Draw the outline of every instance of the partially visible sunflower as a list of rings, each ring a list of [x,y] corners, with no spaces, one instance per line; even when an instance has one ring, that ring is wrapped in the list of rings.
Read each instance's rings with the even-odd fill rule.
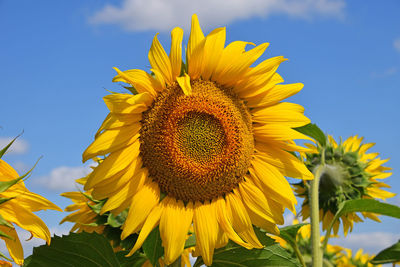
[[[340,256],[336,262],[336,266],[339,267],[370,267],[377,266],[379,267],[383,265],[374,265],[368,262],[374,258],[374,255],[370,255],[366,253],[363,253],[363,252],[362,248],[357,251],[355,256],[353,258],[352,251],[349,249],[343,249],[345,250],[340,253]]]
[[[31,192],[26,188],[24,182],[21,180],[6,190],[0,193],[1,204],[0,205],[0,218],[5,220],[9,226],[6,226],[3,222],[0,226],[0,231],[9,236],[10,237],[0,236],[0,238],[5,241],[9,254],[16,264],[22,265],[24,261],[23,249],[16,231],[12,223],[30,232],[33,237],[41,238],[49,244],[51,239],[50,233],[44,222],[37,216],[33,214],[33,212],[50,209],[61,211],[61,209],[46,199],[39,195]],[[8,164],[4,160],[0,159],[0,182],[9,182],[18,178],[19,176],[17,172]]]
[[[312,173],[290,152],[305,151],[292,140],[309,138],[291,128],[309,124],[309,119],[303,115],[303,106],[280,101],[300,91],[304,85],[299,83],[282,85],[283,79],[276,71],[281,62],[286,60],[281,56],[268,59],[255,66],[255,62],[263,53],[269,44],[265,43],[246,51],[249,42],[236,41],[225,47],[225,28],[217,28],[205,37],[201,29],[196,15],[194,14],[186,53],[186,64],[182,60],[182,48],[183,30],[177,27],[171,31],[172,41],[170,55],[166,53],[155,35],[149,54],[152,74],[136,69],[123,72],[115,68],[118,74],[112,81],[128,83],[133,94],[114,93],[103,98],[110,111],[97,133],[94,141],[83,154],[84,161],[102,154],[106,159],[96,167],[85,185],[85,190],[91,190],[96,199],[108,199],[101,212],[111,211],[115,215],[129,207],[129,213],[123,227],[122,240],[133,233],[141,232],[131,254],[140,248],[152,229],[159,225],[165,255],[164,262],[171,265],[182,252],[189,227],[193,224],[196,240],[196,254],[200,254],[207,265],[211,265],[214,249],[226,245],[229,239],[249,249],[262,247],[253,230],[253,224],[273,233],[279,233],[276,224],[283,224],[283,212],[286,207],[293,211],[296,199],[290,186],[284,176],[306,179],[313,179]]]
[[[306,144],[311,150],[306,155],[305,162],[310,171],[313,171],[321,162],[322,151],[324,151],[325,165],[322,174],[319,187],[319,196],[320,218],[324,231],[328,227],[338,209],[340,203],[347,200],[371,198],[386,199],[396,195],[381,188],[390,188],[391,187],[379,180],[389,177],[392,173],[386,172],[392,168],[381,166],[389,160],[383,160],[378,157],[379,153],[367,153],[367,150],[371,148],[374,144],[370,143],[362,143],[363,137],[354,136],[338,144],[332,136],[328,136],[326,147],[317,147],[312,144]],[[309,199],[309,192],[306,180],[295,185],[295,190],[298,195],[305,198],[303,203],[301,212],[304,220],[310,216]],[[342,222],[345,235],[352,230],[354,222],[362,222],[363,220],[355,213],[350,213],[340,218]],[[372,219],[379,222],[380,221],[376,214],[368,212],[362,212],[363,217]],[[333,230],[337,235],[340,225],[339,219],[334,225]]]

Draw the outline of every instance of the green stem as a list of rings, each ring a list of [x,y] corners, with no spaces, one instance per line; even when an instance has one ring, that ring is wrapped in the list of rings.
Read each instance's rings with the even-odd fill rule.
[[[320,244],[320,236],[319,213],[319,184],[325,163],[325,150],[321,148],[321,163],[316,169],[314,176],[314,178],[311,183],[310,194],[309,198],[311,206],[311,227],[312,249],[312,267],[322,267],[322,252]]]
[[[298,247],[296,242],[292,242],[294,243],[291,243],[291,245],[293,248],[296,255],[300,262],[303,267],[306,267],[306,264],[302,255]]]

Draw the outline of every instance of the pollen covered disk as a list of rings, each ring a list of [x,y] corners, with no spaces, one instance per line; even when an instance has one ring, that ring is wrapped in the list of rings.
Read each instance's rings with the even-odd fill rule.
[[[149,171],[150,177],[159,184],[161,191],[168,195],[184,201],[205,201],[222,196],[236,187],[248,170],[252,154],[254,150],[251,116],[246,106],[229,88],[224,88],[213,82],[200,80],[191,81],[192,94],[185,95],[178,84],[174,84],[159,94],[149,109],[143,113],[142,127],[140,134],[140,150],[144,165]]]

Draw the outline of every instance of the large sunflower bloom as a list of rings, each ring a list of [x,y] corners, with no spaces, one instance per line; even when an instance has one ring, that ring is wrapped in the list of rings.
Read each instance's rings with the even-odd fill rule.
[[[274,233],[278,232],[276,224],[283,224],[283,212],[286,207],[293,210],[296,200],[291,188],[284,176],[306,179],[312,179],[312,175],[302,163],[289,152],[302,150],[292,139],[308,138],[292,129],[309,123],[309,119],[303,115],[303,106],[280,101],[300,91],[304,85],[298,83],[282,85],[283,80],[276,71],[280,63],[286,60],[282,57],[270,58],[251,68],[267,47],[266,42],[245,52],[248,42],[236,41],[225,47],[225,28],[217,28],[205,37],[202,32],[196,15],[194,14],[186,53],[187,63],[182,63],[182,47],[183,31],[179,28],[173,28],[171,50],[168,56],[155,35],[149,54],[152,74],[139,70],[119,71],[113,81],[131,84],[133,95],[117,93],[103,97],[110,112],[97,133],[95,140],[82,155],[84,161],[99,155],[106,156],[105,160],[90,174],[84,190],[93,189],[92,195],[97,199],[108,198],[101,212],[111,211],[116,214],[129,207],[129,213],[123,228],[122,239],[136,232],[141,232],[131,254],[140,248],[149,233],[158,225],[165,250],[165,263],[170,264],[182,253],[188,229],[193,224],[196,237],[196,254],[201,255],[207,265],[211,265],[214,249],[225,245],[229,239],[249,249],[262,247],[253,230],[252,224]]]
[[[311,143],[306,145],[311,149],[306,154],[306,165],[312,171],[319,165],[323,150],[326,163],[321,177],[319,189],[319,197],[320,217],[324,231],[329,226],[339,206],[343,201],[355,199],[370,198],[387,199],[396,195],[381,188],[387,188],[391,187],[379,180],[389,177],[391,173],[386,171],[392,168],[381,166],[389,160],[387,159],[383,160],[378,157],[379,153],[367,153],[367,150],[375,145],[372,143],[362,143],[363,137],[353,136],[338,144],[332,136],[328,136],[327,145],[324,147],[317,147]],[[302,214],[304,220],[310,216],[310,212],[308,195],[308,188],[305,181],[295,185],[297,194],[305,199],[302,206]],[[343,227],[345,235],[352,230],[354,222],[363,222],[362,218],[355,213],[350,213],[340,217],[343,223]],[[363,217],[372,219],[379,222],[380,221],[376,214],[368,212],[362,212]],[[340,225],[339,219],[334,225],[333,230],[337,235]]]
[[[51,239],[50,233],[44,222],[37,216],[32,213],[36,211],[50,209],[62,211],[60,208],[41,196],[31,192],[26,188],[22,180],[0,193],[0,200],[10,199],[0,204],[0,215],[10,224],[15,224],[24,229],[30,232],[33,237],[41,238],[49,244]],[[5,242],[9,253],[12,258],[17,264],[22,265],[24,260],[23,249],[15,228],[1,225],[0,230],[11,238],[0,236]],[[14,180],[19,177],[18,173],[8,164],[0,158],[0,182],[6,182]]]

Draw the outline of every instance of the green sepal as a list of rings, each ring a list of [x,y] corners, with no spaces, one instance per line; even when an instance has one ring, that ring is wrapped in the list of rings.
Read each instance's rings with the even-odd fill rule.
[[[94,213],[99,214],[100,214],[101,210],[105,203],[105,199],[104,201],[99,201],[95,204],[94,205],[87,203],[88,206]]]
[[[289,243],[291,243],[291,244],[296,242],[296,237],[298,232],[301,227],[308,224],[309,223],[299,223],[301,224],[292,225],[280,228],[280,237],[282,238]]]
[[[18,137],[22,135],[22,133],[16,137],[8,144],[1,150],[0,151],[0,160],[2,157],[7,151],[10,147],[15,141]]]
[[[306,125],[301,127],[293,128],[293,129],[310,137],[311,137],[317,141],[321,146],[325,146],[326,144],[326,139],[327,139],[325,135],[319,127],[315,124],[310,123]]]
[[[391,246],[379,252],[370,262],[370,263],[375,264],[383,264],[396,262],[400,261],[400,239],[398,242]]]
[[[9,258],[4,254],[0,251],[0,258],[3,258],[11,262],[13,261],[13,260]]]
[[[132,86],[123,86],[124,88],[130,91],[133,95],[137,95],[138,93],[138,91]]]
[[[0,213],[0,225],[2,226],[6,226],[12,228],[13,228],[13,225],[3,218],[3,217]]]
[[[153,266],[159,266],[158,260],[164,253],[164,249],[162,246],[162,241],[160,235],[159,227],[158,226],[152,230],[144,242],[142,246],[144,252],[146,256],[149,260]]]
[[[193,247],[196,245],[196,237],[194,233],[192,233],[186,241],[184,247],[184,249],[188,248]]]
[[[128,211],[126,210],[125,210],[118,215],[116,217],[114,214],[110,213],[107,219],[107,224],[111,226],[112,227],[121,227],[125,221],[127,216]]]
[[[16,197],[4,198],[0,197],[0,205],[6,202],[15,198]]]
[[[40,157],[31,169],[25,174],[24,175],[12,180],[6,181],[0,181],[0,193],[4,192],[5,191],[10,188],[10,187],[14,185],[28,176],[33,170],[34,169],[41,158],[42,157]]]
[[[9,239],[12,240],[16,240],[14,238],[8,235],[2,231],[0,229],[0,237],[4,237]]]

